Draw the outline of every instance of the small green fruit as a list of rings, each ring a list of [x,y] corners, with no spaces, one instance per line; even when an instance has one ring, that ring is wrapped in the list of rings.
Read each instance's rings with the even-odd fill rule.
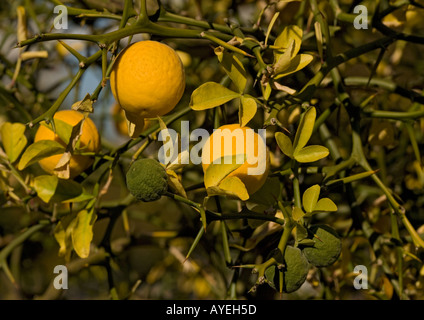
[[[141,159],[134,162],[130,167],[126,175],[126,179],[127,187],[131,194],[136,197],[136,199],[147,202],[158,200],[167,191],[168,185],[166,169],[156,160],[152,159]]]
[[[337,233],[334,229],[326,225],[314,225],[309,228],[309,231],[317,236],[313,238],[316,244],[303,248],[303,252],[308,261],[313,265],[317,267],[325,267],[333,264],[339,258],[341,251],[341,242],[340,238]]]

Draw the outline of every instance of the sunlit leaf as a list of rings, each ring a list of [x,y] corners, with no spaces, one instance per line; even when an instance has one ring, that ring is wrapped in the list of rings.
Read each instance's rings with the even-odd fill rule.
[[[218,186],[207,187],[207,192],[209,196],[220,195],[228,196],[233,197],[239,198],[240,200],[245,201],[249,199],[249,195],[247,190],[243,182],[239,178],[235,176],[225,178],[220,182]]]
[[[294,149],[294,153],[295,153],[304,147],[308,142],[312,134],[316,117],[316,111],[315,107],[311,107],[305,112],[301,118],[301,120],[297,130],[293,145]]]
[[[317,204],[319,198],[320,190],[321,189],[319,185],[315,185],[309,188],[303,193],[302,202],[304,208],[308,213],[314,211],[314,209]]]
[[[25,147],[27,143],[27,139],[24,133],[26,128],[24,124],[18,123],[13,123],[7,122],[2,125],[1,130],[1,136],[3,145],[6,153],[11,163],[15,162],[18,158]]]
[[[68,200],[75,198],[79,196],[83,193],[83,189],[81,185],[75,181],[59,179],[57,176],[51,175],[42,175],[34,178],[34,189],[36,190],[37,194],[43,201],[47,203],[52,202],[60,202]]]
[[[328,156],[329,152],[329,151],[326,147],[317,145],[311,145],[313,146],[308,146],[296,152],[296,150],[295,149],[294,156],[294,157],[298,162],[303,163],[307,163],[317,161]]]
[[[217,47],[215,50],[215,54],[216,54],[221,65],[227,74],[238,89],[238,93],[243,93],[245,89],[247,81],[247,74],[245,69],[243,65],[236,55],[227,51],[222,47]]]
[[[277,75],[277,72],[273,78],[276,80],[291,74],[300,70],[306,67],[313,60],[313,56],[308,54],[299,54],[290,61],[290,63],[286,69],[282,70]]]
[[[313,211],[326,212],[334,212],[338,209],[336,205],[331,199],[327,198],[324,198],[320,199],[314,208]]]
[[[289,137],[283,133],[282,132],[278,132],[275,134],[275,138],[279,147],[283,153],[287,156],[291,158],[293,158],[293,146],[291,141]]]
[[[242,154],[241,155],[225,156],[220,158],[220,163],[211,163],[206,170],[204,179],[205,187],[207,188],[215,186],[218,186],[219,183],[232,172],[239,168],[246,160],[246,155]]]
[[[303,34],[303,30],[296,25],[292,25],[285,27],[281,33],[274,42],[274,46],[278,48],[275,52],[274,50],[275,61],[277,61],[279,57],[289,46],[292,41],[294,41],[294,46],[292,56],[295,56],[299,52],[301,45]]]
[[[241,97],[240,101],[239,118],[240,126],[242,127],[246,126],[249,121],[254,117],[257,111],[257,104],[253,97],[249,96],[250,95],[246,95]]]
[[[90,251],[90,247],[93,236],[93,225],[96,220],[97,216],[94,211],[94,209],[89,210],[83,210],[78,213],[76,220],[76,224],[72,231],[72,241],[74,249],[78,256],[82,258],[88,258]]]
[[[22,170],[31,165],[35,163],[40,161],[40,160],[54,155],[61,154],[65,152],[65,147],[57,141],[51,140],[41,140],[32,144],[26,149],[21,158],[18,165],[18,169]]]
[[[274,69],[274,74],[278,74],[282,72],[288,68],[290,64],[291,59],[293,58],[293,53],[295,45],[295,41],[294,40],[290,42],[289,46],[285,51],[284,53],[279,56],[273,67]]]
[[[301,208],[295,207],[294,207],[292,211],[292,216],[295,221],[299,221],[305,214]]]
[[[208,82],[203,84],[193,91],[190,103],[190,107],[194,110],[203,110],[213,108],[221,105],[229,101],[241,97],[240,93],[235,92],[217,83],[213,82]]]

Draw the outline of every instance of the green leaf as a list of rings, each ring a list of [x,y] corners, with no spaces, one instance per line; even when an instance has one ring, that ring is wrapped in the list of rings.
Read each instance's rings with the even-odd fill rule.
[[[277,73],[275,73],[274,79],[276,80],[281,78],[298,71],[304,68],[313,60],[313,56],[308,54],[300,54],[293,58],[290,62],[289,66],[285,69]]]
[[[274,46],[279,48],[274,52],[275,61],[277,61],[279,57],[289,46],[292,41],[294,41],[294,45],[293,49],[292,56],[295,56],[299,52],[302,40],[303,34],[302,29],[295,25],[292,25],[285,27],[281,33],[274,42]]]
[[[336,205],[331,199],[327,198],[324,198],[320,199],[314,208],[313,211],[320,212],[334,212],[338,209]]]
[[[299,242],[307,238],[308,236],[308,232],[306,228],[300,223],[296,223],[296,230],[295,237],[297,242]]]
[[[303,193],[302,202],[304,208],[308,213],[312,212],[317,204],[319,198],[320,190],[321,189],[319,185],[315,185],[309,188]]]
[[[205,187],[207,188],[216,186],[226,177],[232,172],[239,168],[246,160],[246,155],[242,154],[241,155],[225,156],[221,157],[220,160],[221,163],[211,163],[206,170],[204,178]]]
[[[1,135],[4,148],[7,155],[11,163],[15,162],[25,147],[27,143],[27,139],[24,133],[26,128],[24,124],[18,123],[13,123],[7,122],[2,125],[1,130]]]
[[[316,111],[315,107],[311,107],[304,113],[302,117],[296,133],[295,139],[293,144],[294,150],[294,154],[305,146],[308,142],[312,134],[316,117]]]
[[[26,149],[21,158],[18,165],[18,169],[22,170],[34,163],[38,162],[43,159],[54,155],[61,154],[65,152],[65,147],[57,141],[51,140],[41,140],[32,144]]]
[[[76,224],[72,231],[72,241],[74,249],[78,256],[82,258],[88,258],[90,251],[90,245],[93,238],[93,225],[96,220],[97,216],[94,211],[94,209],[88,210],[83,210],[79,212],[76,218]]]
[[[237,88],[239,93],[243,93],[245,89],[247,81],[247,74],[245,69],[243,65],[239,59],[234,54],[227,51],[221,46],[215,49],[215,54],[216,54],[221,65],[225,71]]]
[[[239,198],[243,201],[245,201],[249,199],[249,195],[246,188],[244,184],[239,178],[235,176],[230,176],[232,177],[226,177],[218,186],[220,189],[225,191],[231,195],[237,196]]]
[[[78,197],[83,193],[83,189],[81,185],[75,181],[59,179],[59,178],[53,175],[42,175],[34,178],[34,189],[36,190],[37,194],[45,203],[54,202],[61,202],[72,199]]]
[[[244,95],[246,96],[241,96],[240,102],[239,117],[240,126],[242,127],[246,126],[249,121],[254,117],[257,111],[257,104],[254,98],[248,95]]]
[[[302,149],[297,152],[295,151],[294,153],[294,157],[296,161],[303,163],[307,163],[317,161],[329,155],[329,151],[326,147],[317,145],[311,145],[313,146],[308,146]]]
[[[283,153],[287,156],[291,158],[293,158],[293,146],[291,141],[289,137],[283,133],[282,132],[278,132],[275,134],[275,138],[279,147]]]
[[[198,87],[196,90],[194,90],[191,97],[190,106],[193,110],[203,110],[213,108],[221,105],[229,101],[240,97],[240,94],[229,89],[217,83],[213,82],[207,82]]]
[[[294,207],[292,211],[292,216],[295,221],[299,221],[305,214],[301,208],[295,207]]]

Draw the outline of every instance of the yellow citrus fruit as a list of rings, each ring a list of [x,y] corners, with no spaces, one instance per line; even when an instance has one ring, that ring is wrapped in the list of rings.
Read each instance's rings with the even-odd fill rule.
[[[100,148],[100,137],[97,129],[94,123],[90,118],[86,118],[82,127],[82,133],[79,140],[79,149],[83,149],[86,152],[98,152]],[[94,158],[82,155],[72,155],[70,162],[70,178],[76,177],[89,167],[93,163]],[[54,116],[54,120],[60,120],[72,126],[77,125],[83,118],[83,114],[77,111],[71,110],[64,110],[62,111],[58,111]],[[54,140],[60,143],[66,148],[65,142],[61,140],[61,138],[48,127],[41,123],[35,135],[34,142],[45,140]],[[54,169],[62,156],[61,154],[42,159],[39,163],[43,170],[53,175]]]
[[[154,41],[147,40],[138,42],[131,45],[122,51],[118,56],[114,64],[110,77],[110,83],[112,92],[116,100],[122,108],[126,111],[127,115],[136,118],[150,118],[163,115],[169,113],[176,105],[181,98],[185,88],[185,77],[184,68],[178,54],[171,48],[165,44]]]
[[[265,182],[269,172],[270,162],[269,153],[262,138],[249,127],[242,127],[238,124],[223,125],[208,138],[202,150],[202,166],[204,173],[212,162],[218,158],[226,156],[234,156],[240,153],[240,149],[246,155],[245,162],[235,170],[230,173],[227,177],[235,176],[243,182],[249,194],[252,194],[261,188]],[[232,138],[231,148],[227,147],[229,143],[228,137]],[[257,174],[252,174],[255,168],[259,169]],[[214,147],[217,148],[221,147],[221,151],[214,151]],[[237,138],[237,129],[239,129],[240,139]],[[218,133],[222,136],[219,138],[214,138]],[[252,130],[253,135],[248,134],[248,130]],[[243,148],[239,147],[242,140]],[[265,154],[260,155],[260,151],[265,152]],[[264,150],[261,150],[260,146],[264,146]],[[225,131],[227,129],[230,131]]]
[[[115,103],[112,107],[112,108],[111,112],[115,127],[119,134],[126,136],[128,136],[128,125],[125,116],[124,108],[123,110],[119,105],[119,104]],[[150,120],[146,119],[144,119],[144,125],[143,130],[145,130],[149,127],[150,123]]]

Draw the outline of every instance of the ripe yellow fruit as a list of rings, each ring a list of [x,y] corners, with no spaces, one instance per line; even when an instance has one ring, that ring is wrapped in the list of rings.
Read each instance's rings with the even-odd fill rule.
[[[150,118],[163,115],[169,113],[176,105],[181,98],[185,88],[185,75],[182,63],[176,52],[171,48],[165,44],[150,40],[135,43],[123,50],[118,56],[114,64],[110,77],[110,83],[112,92],[116,100],[119,104],[126,112],[128,117],[137,118]]]
[[[79,149],[84,149],[84,152],[98,152],[100,148],[100,137],[97,129],[94,123],[90,118],[86,118],[82,127],[82,133],[79,140]],[[70,178],[76,177],[93,164],[94,158],[88,156],[78,155],[72,155],[70,162]],[[57,111],[53,119],[62,121],[72,126],[77,125],[83,118],[83,114],[77,111],[71,110]],[[66,147],[65,142],[56,134],[52,130],[41,123],[35,135],[34,142],[45,140],[54,140]],[[43,170],[51,174],[54,174],[54,169],[62,156],[61,153],[60,155],[56,155],[42,159],[39,163]]]
[[[251,195],[260,189],[265,182],[269,172],[270,162],[269,152],[266,148],[265,142],[262,141],[262,138],[249,127],[242,127],[238,124],[228,124],[220,127],[221,133],[221,141],[217,147],[221,146],[221,152],[214,152],[214,136],[218,132],[214,132],[207,140],[202,150],[202,166],[204,173],[215,159],[226,156],[233,156],[237,155],[238,150],[236,134],[235,130],[241,129],[243,142],[244,143],[243,150],[247,160],[239,167],[230,173],[227,177],[235,176],[243,182],[250,196]],[[228,142],[225,141],[225,129],[227,129],[231,132],[232,140],[231,149],[225,146]],[[264,158],[259,155],[260,147],[259,143],[263,143],[266,153]],[[263,172],[259,174],[251,174],[253,168],[264,168]],[[247,133],[248,130],[252,130],[253,134],[253,141]],[[257,158],[256,162],[247,159],[254,159]]]

